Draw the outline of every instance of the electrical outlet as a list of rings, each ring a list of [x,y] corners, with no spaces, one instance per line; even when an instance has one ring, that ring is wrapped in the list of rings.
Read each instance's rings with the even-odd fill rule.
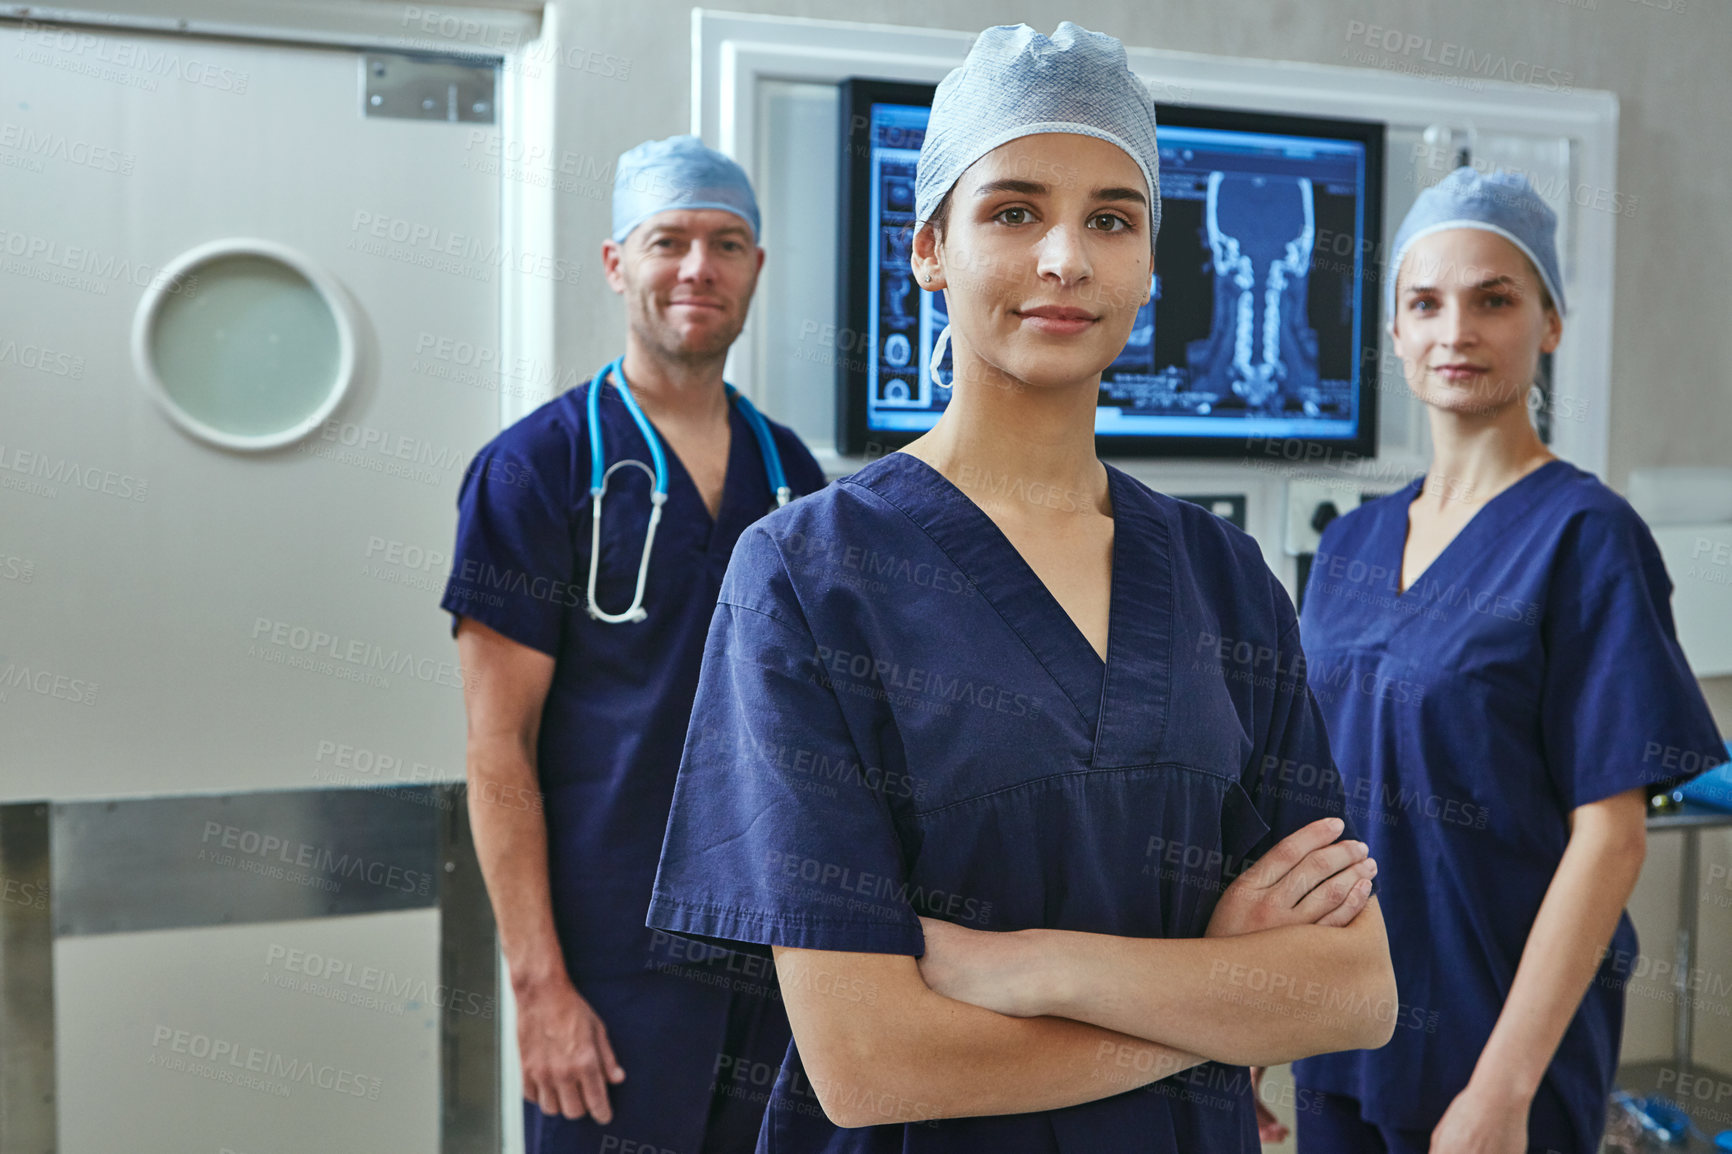
[[[1359,494],[1352,488],[1337,482],[1311,481],[1289,481],[1286,487],[1286,522],[1284,546],[1286,554],[1294,556],[1316,553],[1322,532],[1313,525],[1319,511],[1326,505],[1333,505],[1338,515],[1359,507]]]

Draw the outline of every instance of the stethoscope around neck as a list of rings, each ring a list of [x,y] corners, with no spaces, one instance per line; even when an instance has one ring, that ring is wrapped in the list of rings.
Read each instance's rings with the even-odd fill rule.
[[[587,587],[587,611],[592,618],[611,624],[638,622],[648,617],[643,604],[650,558],[656,533],[668,495],[668,467],[662,442],[635,399],[623,371],[623,356],[606,365],[588,384],[587,421],[591,455],[592,540]],[[603,611],[597,602],[596,589],[600,551],[602,506],[609,478],[624,465],[640,468],[652,479],[651,507],[632,604],[618,614]],[[606,466],[599,410],[601,384],[610,374],[614,377],[617,392],[650,449],[653,467],[635,459],[623,459]],[[791,498],[779,452],[765,418],[733,385],[724,383],[727,397],[745,419],[757,442],[777,507],[785,506]]]

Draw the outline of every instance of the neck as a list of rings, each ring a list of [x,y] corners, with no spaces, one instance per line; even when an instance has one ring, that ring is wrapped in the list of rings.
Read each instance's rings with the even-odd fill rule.
[[[1461,413],[1432,407],[1427,409],[1434,450],[1422,500],[1437,506],[1480,506],[1514,482],[1555,457],[1540,439],[1530,421],[1525,404],[1519,401],[1491,412]]]
[[[1007,376],[972,354],[967,345],[951,340],[958,385],[945,412],[934,428],[907,447],[909,452],[932,465],[980,505],[1004,501],[1021,512],[1045,512],[1053,503],[1008,500],[1005,492],[1054,491],[1067,495],[1057,507],[1069,511],[1091,509],[1110,514],[1106,471],[1095,455],[1094,424],[1100,375],[1065,385],[1034,387]]]
[[[727,404],[723,376],[725,357],[689,361],[667,357],[655,350],[632,333],[628,337],[623,369],[635,397],[647,416],[659,423],[701,423],[725,418]]]

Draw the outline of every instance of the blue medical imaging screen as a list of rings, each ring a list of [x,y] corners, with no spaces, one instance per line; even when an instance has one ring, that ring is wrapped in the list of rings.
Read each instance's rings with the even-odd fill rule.
[[[1162,106],[1158,131],[1162,214],[1150,302],[1141,307],[1125,349],[1102,375],[1095,431],[1118,448],[1137,452],[1139,441],[1158,442],[1169,452],[1244,452],[1248,439],[1295,439],[1371,451],[1376,350],[1377,269],[1366,265],[1380,234],[1382,125]],[[856,296],[852,331],[863,331],[851,383],[854,434],[916,435],[932,426],[949,401],[950,388],[932,384],[928,372],[934,341],[946,322],[943,295],[919,290],[909,268],[916,165],[929,111],[925,104],[878,100],[856,109],[855,160],[867,168],[845,225],[868,233],[867,245],[844,243],[844,297]],[[857,297],[863,286],[870,292],[861,317]],[[950,379],[947,355],[939,376]]]

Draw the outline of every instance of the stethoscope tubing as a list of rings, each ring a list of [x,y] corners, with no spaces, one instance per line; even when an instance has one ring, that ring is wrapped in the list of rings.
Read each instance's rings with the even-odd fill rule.
[[[592,538],[587,588],[587,611],[592,618],[612,624],[641,622],[648,616],[643,602],[654,539],[668,495],[668,468],[663,444],[633,396],[623,371],[623,355],[602,368],[587,386],[587,421],[591,458]],[[645,470],[652,480],[651,507],[632,604],[621,613],[608,613],[600,608],[596,595],[600,549],[602,504],[608,482],[614,471],[627,465]],[[623,459],[607,467],[599,411],[600,388],[610,373],[614,378],[617,392],[650,449],[653,467],[634,459]],[[792,497],[779,454],[766,420],[734,386],[725,383],[728,398],[741,412],[757,441],[777,507],[785,506]]]

